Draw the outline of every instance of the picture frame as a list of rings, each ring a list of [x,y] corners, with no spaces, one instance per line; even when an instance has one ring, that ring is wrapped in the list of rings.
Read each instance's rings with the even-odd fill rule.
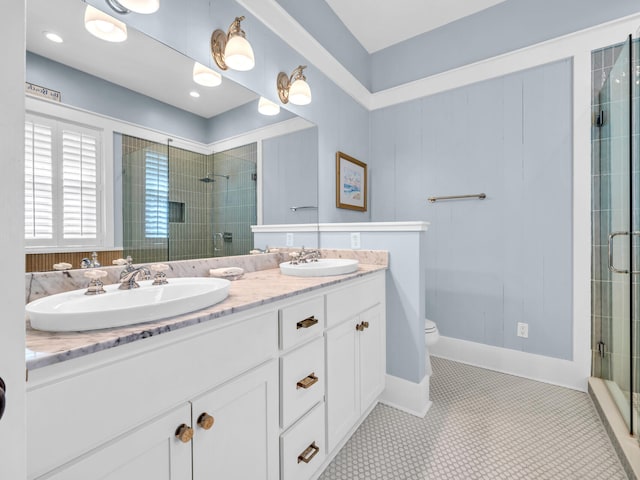
[[[356,159],[342,152],[338,151],[336,154],[336,207],[346,209],[354,210],[363,212],[367,210],[367,164]]]

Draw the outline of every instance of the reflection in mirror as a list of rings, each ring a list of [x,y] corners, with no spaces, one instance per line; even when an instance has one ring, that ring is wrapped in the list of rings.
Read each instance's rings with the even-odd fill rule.
[[[27,0],[27,82],[61,93],[59,102],[27,95],[28,114],[98,131],[98,168],[103,175],[97,215],[101,230],[96,238],[49,240],[40,245],[35,240],[27,246],[27,271],[49,270],[55,263],[68,262],[78,269],[80,259],[96,250],[103,265],[110,265],[111,259],[131,255],[135,263],[245,254],[254,248],[250,225],[265,224],[317,223],[317,128],[283,109],[274,118],[258,114],[258,95],[225,78],[220,87],[208,88],[195,84],[192,78],[194,61],[129,27],[127,42],[117,45],[98,40],[86,31],[82,21],[86,4],[79,0]],[[46,39],[43,32],[56,32],[64,41],[57,45]],[[199,92],[200,98],[189,96],[190,91]]]
[[[133,137],[122,135],[123,251],[140,263],[248,254],[253,248],[253,238],[250,227],[256,224],[257,142],[221,152],[207,155]]]

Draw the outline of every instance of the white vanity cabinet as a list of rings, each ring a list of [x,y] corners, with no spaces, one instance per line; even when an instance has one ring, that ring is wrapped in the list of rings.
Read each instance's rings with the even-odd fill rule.
[[[325,396],[325,343],[323,334],[325,326],[325,296],[307,297],[302,301],[285,307],[279,310],[281,340],[280,373],[280,422],[281,426],[280,449],[281,480],[307,480],[322,466],[326,457],[324,404]]]
[[[160,335],[34,370],[27,384],[28,480],[76,480],[97,479],[120,480],[203,480],[213,478],[229,480],[314,480],[337,452],[337,446],[343,442],[373,406],[384,385],[385,359],[384,270],[298,295]]]
[[[155,440],[148,437],[148,446],[165,441],[167,457],[161,462],[168,470],[172,462],[171,458],[183,446],[191,458],[192,443],[186,436],[184,444],[174,435],[182,424],[193,429],[194,439],[205,438],[196,423],[201,412],[210,410],[207,404],[228,396],[240,399],[243,393],[236,388],[235,379],[243,385],[239,389],[262,389],[261,397],[253,405],[257,412],[267,412],[275,428],[265,430],[265,424],[251,426],[261,438],[264,458],[270,458],[273,472],[277,466],[277,458],[271,449],[278,443],[277,421],[278,413],[277,363],[278,349],[277,311],[258,309],[234,317],[222,318],[54,365],[31,372],[27,388],[27,439],[28,479],[45,478],[53,471],[75,468],[75,463],[97,454],[96,475],[84,478],[101,478],[98,473],[107,472],[125,460],[101,451],[112,442],[127,442],[127,437],[137,435],[147,425],[165,417],[168,412],[188,406],[187,412],[166,425]],[[182,478],[179,470],[171,469],[171,476],[157,477],[171,479]],[[241,415],[226,408],[223,415],[237,418]],[[201,411],[192,412],[191,402],[197,402]],[[266,443],[267,434],[274,435],[270,442]],[[242,383],[247,378],[256,385]],[[147,475],[137,478],[157,478]],[[277,476],[262,477],[276,480]]]
[[[192,467],[191,448],[189,444],[180,442],[175,435],[176,428],[191,417],[190,405],[185,404],[164,415],[139,427],[135,431],[116,438],[108,444],[53,472],[37,478],[51,480],[139,480],[143,479],[166,480],[192,480]],[[50,449],[55,449],[59,446],[53,444]]]
[[[272,360],[266,365],[259,367],[240,377],[191,401],[193,416],[193,479],[258,480],[277,480],[279,471],[278,438],[278,373],[277,360]]]
[[[327,374],[327,443],[330,452],[337,448],[360,419],[368,412],[384,389],[386,357],[385,345],[384,282],[369,281],[361,283],[349,290],[353,295],[345,295],[348,291],[340,291],[327,296],[327,318],[334,326],[328,329],[326,334]]]

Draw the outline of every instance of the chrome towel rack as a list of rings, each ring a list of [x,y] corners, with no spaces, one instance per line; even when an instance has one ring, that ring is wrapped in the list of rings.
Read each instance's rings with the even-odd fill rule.
[[[430,203],[434,203],[440,200],[450,200],[461,199],[476,198],[482,200],[486,198],[486,193],[480,193],[478,194],[459,195],[451,196],[447,196],[429,197],[428,200]]]
[[[298,210],[309,209],[316,209],[319,207],[313,206],[294,206],[290,207],[291,212],[292,211],[295,212]]]

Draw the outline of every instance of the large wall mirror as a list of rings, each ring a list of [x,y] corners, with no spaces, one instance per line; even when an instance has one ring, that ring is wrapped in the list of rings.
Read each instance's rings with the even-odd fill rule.
[[[96,251],[103,264],[111,264],[110,258],[131,255],[136,263],[248,254],[255,247],[251,225],[318,224],[318,142],[317,127],[282,108],[277,116],[265,116],[258,112],[259,96],[225,77],[218,87],[206,87],[193,82],[194,60],[129,27],[127,41],[113,44],[93,37],[83,26],[86,3],[79,0],[27,0],[27,120],[25,201],[27,205],[27,258],[43,256],[45,264],[26,267],[30,271],[47,270],[60,255]],[[53,42],[46,37],[47,32],[59,35],[63,43]],[[38,217],[38,201],[42,204],[44,220]],[[44,199],[37,197],[39,190],[45,191]]]

